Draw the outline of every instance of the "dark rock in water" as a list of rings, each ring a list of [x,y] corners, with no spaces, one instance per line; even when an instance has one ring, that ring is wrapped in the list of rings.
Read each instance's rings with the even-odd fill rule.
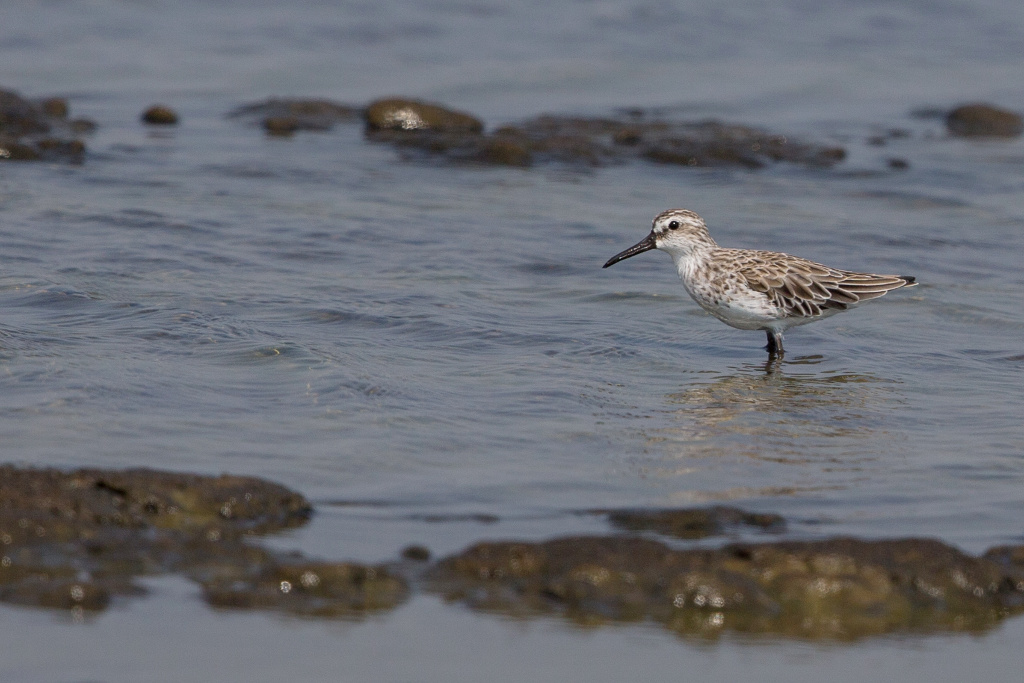
[[[648,538],[622,537],[570,537],[538,543],[482,542],[459,554],[441,560],[429,573],[429,587],[447,600],[463,602],[473,608],[522,616],[554,612],[583,625],[616,621],[652,620],[680,634],[716,637],[725,631],[846,640],[893,632],[980,632],[993,627],[1007,616],[1024,611],[1024,574],[1019,561],[1011,569],[989,558],[974,558],[938,541],[917,539],[870,541],[842,538],[823,541],[727,545],[723,548],[676,550]]]
[[[483,122],[470,114],[452,110],[438,104],[398,97],[376,100],[363,109],[323,100],[272,99],[238,108],[228,115],[260,123],[270,135],[286,136],[301,130],[324,130],[362,115],[368,140],[395,145],[405,157],[440,157],[455,163],[526,167],[548,163],[595,166],[639,160],[687,166],[729,166],[755,169],[782,161],[827,168],[845,159],[844,148],[803,143],[755,128],[712,121],[682,122],[651,118],[641,110],[628,110],[614,118],[593,118],[544,115],[485,134]]]
[[[401,553],[402,558],[413,561],[420,562],[424,562],[429,561],[431,554],[428,548],[420,545],[410,545],[403,549]]]
[[[150,107],[145,110],[141,116],[141,120],[145,123],[155,125],[176,125],[179,121],[178,115],[174,110],[167,106],[158,104]]]
[[[62,98],[52,98],[36,102],[25,99],[11,91],[0,90],[0,160],[25,161],[35,160],[80,162],[84,157],[85,145],[74,136],[81,132],[66,120],[68,113],[67,101]]]
[[[731,527],[747,526],[773,532],[785,530],[785,521],[780,515],[769,513],[750,513],[737,508],[722,506],[715,506],[708,508],[692,508],[647,510],[643,509],[629,510],[594,511],[601,514],[606,514],[609,522],[617,528],[632,531],[651,531],[681,539],[698,539],[723,534]]]
[[[66,98],[55,97],[46,99],[40,101],[40,107],[43,113],[49,117],[62,119],[67,118],[69,111],[69,106]]]
[[[640,144],[643,138],[643,129],[627,126],[615,131],[612,136],[613,143],[617,145],[635,145]]]
[[[326,131],[341,123],[357,121],[362,113],[362,108],[343,104],[323,99],[300,99],[272,98],[264,101],[241,106],[229,113],[228,117],[248,120],[259,123],[271,135],[287,135],[300,130],[317,131]]]
[[[69,121],[68,126],[72,133],[79,134],[88,134],[94,132],[98,126],[94,121],[87,119],[76,119]]]
[[[760,168],[772,162],[786,161],[824,167],[831,166],[846,157],[842,148],[817,146],[791,141],[786,136],[770,134],[760,129],[714,121],[678,122],[657,119],[645,120],[634,115],[625,120],[572,118],[545,116],[530,121],[524,127],[528,133],[542,148],[559,150],[555,154],[580,153],[579,160],[605,163],[637,158],[663,163],[690,166],[737,166],[749,168]]]
[[[1001,566],[1017,573],[1018,578],[1024,580],[1024,545],[1017,545],[1015,546],[998,546],[990,549],[982,556],[986,559],[996,562]]]
[[[257,536],[305,524],[312,510],[304,497],[279,485],[251,477],[201,475],[144,470],[83,470],[26,469],[0,465],[0,602],[78,611],[103,610],[114,597],[142,594],[137,576],[176,572],[198,583],[208,604],[219,608],[272,610],[300,616],[353,618],[396,607],[410,596],[410,580],[422,580],[429,591],[477,609],[523,616],[555,612],[586,626],[608,622],[651,620],[679,634],[714,637],[729,631],[805,638],[849,640],[887,633],[981,632],[1024,610],[1024,546],[997,547],[976,558],[935,540],[909,539],[871,541],[843,538],[809,542],[735,543],[717,548],[678,548],[634,535],[572,537],[540,542],[483,542],[430,566],[428,549],[410,545],[393,565],[324,561],[258,547]],[[620,529],[652,531],[683,538],[700,538],[737,524],[775,531],[783,522],[777,515],[748,513],[728,506],[695,510],[603,511]]]
[[[968,104],[956,108],[946,115],[946,124],[950,134],[963,137],[1017,137],[1024,131],[1024,121],[1020,114],[987,104]]]
[[[290,116],[276,116],[274,117],[269,117],[263,120],[263,127],[269,135],[278,136],[290,136],[300,129],[300,122],[296,117]]]
[[[44,111],[40,108],[11,91],[0,90],[0,134],[16,137],[20,137],[40,133],[49,133],[51,126]]]
[[[910,164],[907,160],[902,158],[895,157],[887,160],[888,167],[894,170],[905,170],[909,169]]]
[[[400,149],[447,157],[450,161],[522,166],[553,162],[589,166],[598,166],[638,159],[687,166],[731,166],[759,168],[774,162],[784,161],[822,167],[834,165],[845,157],[845,149],[796,142],[758,129],[712,121],[690,123],[646,119],[634,111],[622,119],[570,117],[545,115],[511,126],[504,126],[488,136],[475,118],[448,125],[430,124],[412,109],[403,109],[405,100],[384,100],[368,108],[368,133],[371,139],[396,144]]]
[[[56,160],[63,159],[79,161],[83,158],[85,151],[85,144],[79,140],[66,140],[48,137],[38,140],[37,145],[41,158],[48,160]]]
[[[38,160],[42,158],[37,148],[17,142],[16,139],[4,136],[0,136],[0,160],[23,161],[31,161]]]
[[[479,150],[474,160],[488,164],[527,167],[531,165],[533,156],[528,146],[521,141],[513,139],[506,139],[496,136],[488,138],[480,144]]]
[[[138,575],[180,571],[200,584],[212,605],[279,609],[298,614],[350,614],[397,605],[406,595],[406,584],[381,567],[316,561],[268,551],[245,542],[247,538],[305,524],[312,510],[306,499],[279,485],[253,478],[224,475],[217,477],[146,470],[79,470],[70,472],[0,466],[0,601],[27,605],[88,610],[103,609],[113,596],[141,593],[134,581]]]
[[[478,134],[483,131],[483,125],[481,121],[468,114],[448,109],[442,106],[410,99],[396,98],[387,98],[373,102],[365,109],[364,116],[368,131],[398,131],[407,132],[428,131],[437,133]]]

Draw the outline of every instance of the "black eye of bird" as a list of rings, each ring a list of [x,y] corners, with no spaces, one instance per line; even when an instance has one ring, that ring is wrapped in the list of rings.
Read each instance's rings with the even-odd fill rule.
[[[669,229],[674,230],[679,229],[680,225],[679,221],[672,220],[668,225]]]

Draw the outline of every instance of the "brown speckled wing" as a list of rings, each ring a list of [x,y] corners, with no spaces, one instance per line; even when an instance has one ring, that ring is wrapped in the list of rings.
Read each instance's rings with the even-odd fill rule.
[[[739,261],[737,271],[751,289],[763,293],[789,317],[816,317],[829,308],[844,310],[858,302],[880,297],[890,290],[914,284],[913,279],[898,276],[857,273],[835,269],[801,258],[774,252],[737,250],[735,258]]]

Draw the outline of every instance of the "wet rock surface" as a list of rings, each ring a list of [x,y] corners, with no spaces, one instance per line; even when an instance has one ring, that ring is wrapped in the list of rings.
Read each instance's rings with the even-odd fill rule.
[[[339,123],[350,122],[362,116],[368,141],[396,146],[406,158],[439,158],[447,162],[520,167],[556,163],[592,167],[639,160],[664,164],[703,167],[713,166],[759,168],[781,161],[823,168],[831,167],[846,157],[843,147],[807,143],[752,127],[713,121],[681,122],[635,110],[604,118],[544,115],[487,132],[480,118],[442,105],[408,98],[394,97],[377,100],[362,108],[323,100],[272,99],[239,107],[228,116],[261,124],[269,135],[287,136],[301,130],[327,130]]]
[[[477,544],[460,554],[443,559],[430,572],[430,588],[448,600],[460,602],[472,608],[516,615],[558,613],[578,624],[650,620],[680,634],[714,637],[726,631],[844,640],[895,632],[983,631],[1024,609],[1024,577],[1017,568],[1010,568],[988,558],[974,558],[938,541],[922,539],[867,541],[844,538],[822,541],[730,545],[717,549],[674,550],[657,541],[632,537],[570,537],[539,543],[498,542]]]
[[[1016,137],[1021,135],[1024,130],[1024,119],[1020,114],[988,104],[976,103],[961,106],[954,109],[947,114],[945,119],[947,128],[951,135],[963,137]]]
[[[114,597],[141,593],[134,581],[140,575],[179,572],[200,583],[210,604],[277,609],[303,614],[354,614],[395,605],[405,597],[405,583],[379,568],[350,563],[320,562],[299,556],[272,553],[249,543],[256,536],[304,524],[312,511],[308,500],[279,485],[253,478],[224,475],[216,477],[145,470],[127,471],[28,469],[0,465],[0,601],[28,605],[89,610],[103,609]]]
[[[471,608],[523,617],[555,613],[586,627],[612,622],[654,622],[681,635],[707,637],[733,632],[815,639],[849,640],[890,633],[981,632],[1024,610],[1024,546],[1000,546],[976,558],[933,539],[867,541],[849,538],[799,542],[733,543],[716,548],[678,548],[637,534],[653,532],[679,539],[705,538],[735,529],[782,530],[781,517],[723,506],[672,510],[601,510],[612,525],[627,533],[562,538],[541,542],[485,541],[431,564],[429,548],[409,545],[393,562],[378,564],[321,560],[259,547],[258,536],[306,524],[312,508],[302,496],[279,485],[254,478],[223,475],[217,477],[139,469],[126,471],[29,469],[0,465],[0,602],[81,612],[102,610],[115,599],[144,593],[135,580],[144,575],[176,572],[198,583],[206,602],[215,608],[272,610],[305,617],[354,618],[401,605],[416,586]]]
[[[23,161],[65,161],[75,163],[81,162],[85,152],[85,144],[77,136],[90,132],[95,128],[95,124],[87,120],[68,120],[69,110],[67,100],[60,98],[50,98],[39,101],[27,100],[16,92],[0,89],[0,160]]]
[[[312,561],[300,557],[276,556],[251,548],[246,563],[224,562],[196,568],[191,574],[203,587],[205,599],[213,606],[223,608],[270,609],[306,616],[327,617],[351,616],[370,611],[390,609],[405,600],[408,594],[408,583],[382,565],[370,566],[357,563]]]
[[[725,506],[715,506],[708,508],[690,508],[655,510],[594,510],[595,514],[604,514],[612,526],[627,531],[650,531],[676,538],[692,540],[721,535],[736,527],[749,527],[778,533],[785,529],[785,521],[781,516],[770,513],[750,513],[737,508]]]
[[[472,115],[447,108],[441,105],[403,98],[387,98],[371,102],[365,110],[364,117],[368,131],[375,132],[391,131],[452,134],[479,134],[483,132],[483,123]]]
[[[695,167],[728,166],[756,169],[777,162],[788,162],[820,167],[829,167],[843,160],[847,154],[842,147],[807,144],[751,127],[727,124],[718,121],[676,122],[647,117],[634,111],[620,118],[592,118],[542,115],[516,125],[500,127],[489,135],[474,127],[391,127],[386,136],[368,123],[368,134],[371,140],[391,143],[408,152],[415,151],[457,162],[520,166],[551,163],[590,166],[600,166],[636,160]]]

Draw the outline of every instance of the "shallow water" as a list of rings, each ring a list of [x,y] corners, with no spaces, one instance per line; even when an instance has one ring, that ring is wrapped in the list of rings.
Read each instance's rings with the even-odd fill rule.
[[[605,531],[579,509],[729,502],[786,516],[792,537],[927,535],[975,552],[1022,539],[1024,324],[1019,309],[1024,281],[1024,143],[949,140],[938,121],[909,117],[912,109],[980,99],[1024,109],[1018,59],[1024,44],[1024,8],[1017,3],[744,3],[723,9],[623,2],[341,4],[53,2],[2,12],[3,86],[30,96],[69,94],[73,114],[98,121],[84,165],[0,165],[0,435],[9,460],[35,465],[156,467],[269,476],[307,494],[321,510],[311,526],[273,541],[323,557],[382,561],[412,541],[446,554],[481,539]],[[167,579],[150,596],[78,625],[44,613],[0,607],[6,630],[22,642],[0,665],[4,680],[151,680],[260,677],[270,660],[278,676],[363,680],[466,679],[587,670],[593,680],[615,680],[642,666],[666,678],[683,662],[725,680],[776,669],[789,680],[858,673],[866,660],[907,680],[960,680],[953,653],[979,678],[1002,681],[1018,651],[1020,620],[985,636],[878,639],[848,647],[730,640],[713,648],[636,626],[579,631],[556,621],[517,622],[473,614],[420,597],[394,613],[351,625],[212,613],[184,586]],[[592,170],[483,168],[401,161],[393,149],[368,143],[357,124],[276,140],[223,115],[240,104],[273,95],[304,95],[357,103],[392,93],[424,97],[479,114],[492,126],[547,111],[602,115],[622,106],[658,106],[681,118],[714,116],[849,148],[849,160],[829,171],[780,166],[756,172],[633,164]],[[766,369],[762,333],[736,331],[701,313],[682,290],[667,255],[650,253],[602,271],[605,259],[643,237],[654,214],[673,205],[698,210],[722,245],[784,250],[845,268],[914,274],[922,285],[788,335],[786,363]],[[184,122],[173,130],[147,130],[136,120],[143,107],[159,99],[180,110]],[[912,133],[876,148],[865,140],[891,127]],[[133,666],[111,645],[130,635],[139,655]],[[192,657],[153,659],[155,646]],[[887,168],[890,156],[910,161],[907,172]],[[45,642],[74,643],[58,657]]]

